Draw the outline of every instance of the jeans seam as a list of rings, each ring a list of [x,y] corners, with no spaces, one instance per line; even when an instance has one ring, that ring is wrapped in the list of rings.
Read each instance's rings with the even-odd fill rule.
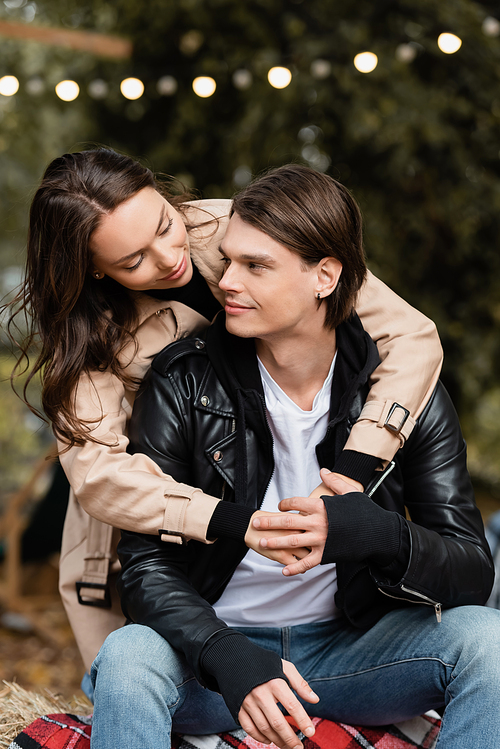
[[[337,676],[311,678],[307,679],[309,683],[314,682],[319,682],[342,679],[364,674],[401,664],[422,661],[435,661],[448,668],[454,668],[454,666],[445,662],[439,658],[425,656],[427,657],[412,658],[404,659],[357,671],[339,675]]]
[[[183,681],[180,685],[174,685],[177,691],[189,682],[194,680],[195,678],[196,677],[192,676]],[[181,695],[178,695],[177,700],[173,703],[171,705],[167,705],[167,708],[169,711],[176,707],[181,699]]]
[[[195,680],[195,676],[193,675],[187,678],[179,684],[177,685],[178,684],[175,685],[176,689],[179,689],[189,682]]]
[[[291,627],[282,627],[282,658],[285,660],[290,660],[291,631]]]

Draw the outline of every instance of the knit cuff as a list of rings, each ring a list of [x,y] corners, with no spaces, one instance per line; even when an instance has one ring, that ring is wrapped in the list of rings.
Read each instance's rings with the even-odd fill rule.
[[[375,565],[370,565],[370,572],[379,585],[394,585],[403,579],[408,568],[411,554],[411,543],[410,532],[407,521],[401,516],[399,516],[401,526],[400,547],[397,556],[386,566]]]
[[[280,678],[289,683],[283,671],[281,658],[275,652],[259,647],[241,633],[231,631],[228,635],[219,639],[203,654],[201,663],[202,667],[216,679],[219,689],[234,720],[238,722],[238,715],[242,704],[246,696],[256,687],[273,679]]]
[[[365,489],[374,477],[375,472],[381,461],[377,457],[354,451],[345,449],[340,454],[331,470],[344,476],[348,477],[361,483]]]
[[[390,565],[399,553],[401,541],[401,525],[399,513],[381,508],[365,495],[356,491],[344,495],[322,496],[327,513],[329,529],[321,564],[346,561],[367,561],[382,566]]]
[[[232,538],[243,542],[252,516],[255,512],[255,508],[242,505],[238,505],[225,501],[221,501],[217,505],[213,513],[207,529],[207,538],[212,539],[220,537]]]

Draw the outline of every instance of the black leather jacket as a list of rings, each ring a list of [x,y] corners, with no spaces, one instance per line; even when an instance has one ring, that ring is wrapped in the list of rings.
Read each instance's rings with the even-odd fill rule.
[[[368,628],[392,608],[420,603],[433,606],[439,615],[440,607],[485,603],[493,583],[493,567],[466,467],[466,452],[456,413],[443,386],[439,384],[405,445],[397,454],[394,469],[369,500],[359,493],[324,499],[332,525],[323,562],[337,561],[337,605],[354,626]],[[273,441],[266,419],[264,397],[252,340],[235,338],[226,332],[222,314],[202,339],[187,339],[171,345],[158,354],[137,398],[129,431],[131,452],[145,452],[178,481],[201,487],[206,493],[223,498],[235,508],[246,506],[248,515],[261,504],[273,470]],[[185,655],[200,683],[225,694],[222,675],[208,655],[210,651],[239,673],[252,670],[255,658],[212,609],[247,550],[240,535],[222,537],[209,546],[191,540],[186,546],[162,542],[159,537],[123,532],[119,548],[122,569],[119,586],[124,614],[132,621],[151,626]],[[330,420],[324,440],[316,447],[320,466],[331,468],[364,404],[369,376],[379,362],[376,348],[355,316],[337,328],[338,353],[332,389]],[[393,563],[382,569],[369,541],[384,545],[386,532],[392,539]],[[347,518],[340,543],[334,542],[341,518]],[[241,694],[231,709],[236,716]],[[412,522],[404,519],[406,506]]]

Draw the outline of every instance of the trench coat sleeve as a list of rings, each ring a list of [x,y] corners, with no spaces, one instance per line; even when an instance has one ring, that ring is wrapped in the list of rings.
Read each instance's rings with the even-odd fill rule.
[[[435,324],[403,300],[370,272],[357,299],[356,311],[365,329],[377,345],[381,362],[372,375],[370,382],[371,387],[363,410],[352,430],[344,449],[378,457],[384,462],[390,461],[409,436],[414,426],[416,418],[422,413],[436,386],[440,374],[443,356],[442,349]],[[384,425],[394,402],[410,412],[401,431],[392,431]],[[404,412],[398,409],[396,413],[397,421]]]
[[[142,453],[128,454],[127,422],[136,392],[126,390],[118,378],[109,372],[94,372],[91,377],[81,377],[75,399],[76,410],[82,420],[93,422],[92,436],[103,444],[88,441],[82,446],[75,446],[66,452],[60,443],[60,460],[80,504],[87,513],[99,520],[110,525],[149,534],[158,534],[159,528],[184,534],[187,539],[196,539],[206,543],[206,531],[218,499],[205,494],[201,490],[176,481],[162,471],[152,459]],[[162,309],[162,315],[153,315],[155,330],[150,330],[152,339],[162,336],[166,343],[175,341],[177,326],[171,309]],[[150,365],[150,359],[140,352],[134,361],[134,373],[140,380]],[[167,540],[175,541],[179,537],[173,536]]]

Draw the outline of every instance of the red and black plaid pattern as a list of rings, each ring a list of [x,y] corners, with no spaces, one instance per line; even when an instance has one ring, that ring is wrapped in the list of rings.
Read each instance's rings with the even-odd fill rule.
[[[304,749],[385,749],[434,749],[441,721],[427,716],[422,716],[401,724],[379,727],[371,727],[351,726],[317,718],[312,719],[317,731],[312,738],[307,738],[296,728],[296,732],[304,745]],[[242,729],[232,732],[209,736],[173,736],[172,749],[268,749],[265,745],[252,739]]]
[[[43,747],[47,749],[90,749],[91,717],[78,716],[69,714],[53,714],[40,717],[24,729],[10,745],[8,749],[39,749]]]
[[[439,731],[440,721],[426,715],[398,725],[371,728],[367,727],[350,726],[321,719],[312,719],[316,729],[314,737],[310,739],[297,732],[306,749],[388,749],[434,749]],[[67,714],[46,715],[36,720],[23,730],[10,745],[9,749],[90,749],[91,718]],[[266,746],[252,739],[242,729],[232,732],[206,736],[172,736],[172,749],[269,749]]]

